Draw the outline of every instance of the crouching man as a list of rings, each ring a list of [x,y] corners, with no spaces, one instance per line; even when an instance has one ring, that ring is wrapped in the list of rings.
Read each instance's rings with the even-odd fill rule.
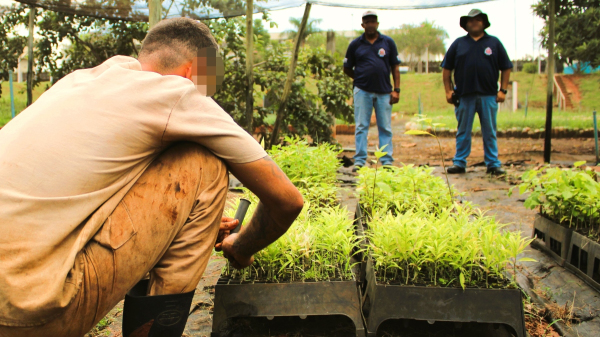
[[[243,130],[209,96],[220,81],[216,42],[205,25],[189,19],[179,18],[162,21],[149,31],[138,58],[115,56],[95,68],[76,71],[60,80],[34,103],[0,130],[0,305],[0,336],[83,336],[102,318],[149,272],[150,278],[141,301],[160,299],[152,304],[168,308],[172,296],[191,296],[206,267],[216,242],[237,269],[250,265],[256,252],[273,242],[286,231],[302,209],[303,201],[299,192],[254,139]],[[228,170],[261,199],[254,216],[239,234],[233,234],[218,241],[228,186]],[[135,331],[136,336],[147,335],[153,329],[161,329],[160,336],[174,336],[184,331],[169,331],[168,325],[157,328],[161,318],[147,317],[146,324]],[[236,225],[225,222],[222,232]]]

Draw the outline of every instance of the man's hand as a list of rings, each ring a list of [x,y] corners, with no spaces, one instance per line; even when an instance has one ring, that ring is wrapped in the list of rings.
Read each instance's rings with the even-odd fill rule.
[[[450,92],[446,92],[446,97],[447,103],[452,104],[454,104],[452,97],[453,93],[453,91],[448,91]]]
[[[501,103],[505,101],[505,95],[502,91],[498,91],[496,101],[499,103]]]
[[[227,237],[229,236],[231,230],[235,229],[239,223],[239,220],[227,217],[222,217],[222,219],[220,225],[219,231],[216,242],[214,247],[216,251],[221,251],[222,245],[223,240]]]
[[[238,269],[242,269],[252,264],[254,260],[253,256],[244,256],[239,253],[234,247],[237,239],[239,238],[239,234],[231,234],[224,239],[222,243],[223,256],[228,259],[230,263],[234,268]]]
[[[392,105],[398,103],[399,101],[400,94],[397,92],[392,90],[390,100],[390,105]]]

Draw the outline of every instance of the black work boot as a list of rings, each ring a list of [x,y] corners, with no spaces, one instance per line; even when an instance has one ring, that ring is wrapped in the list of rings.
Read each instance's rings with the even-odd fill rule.
[[[362,166],[358,165],[355,165],[352,170],[353,173],[355,173],[359,171]]]
[[[466,170],[464,167],[456,166],[458,165],[453,165],[449,167],[448,167],[446,171],[449,174],[461,174],[466,172]]]
[[[488,168],[486,172],[488,174],[490,174],[498,176],[505,175],[506,173],[506,171],[499,167],[491,167],[493,168]]]
[[[146,296],[149,280],[142,280],[137,284],[126,294],[124,304],[122,329],[124,337],[181,337],[185,328],[194,294],[194,291],[186,293],[168,295]]]

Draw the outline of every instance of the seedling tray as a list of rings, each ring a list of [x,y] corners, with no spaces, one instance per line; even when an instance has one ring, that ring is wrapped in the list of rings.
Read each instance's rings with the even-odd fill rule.
[[[591,240],[585,236],[576,232],[573,232],[568,253],[568,258],[565,267],[573,272],[588,284],[598,291],[600,291],[600,244]]]
[[[362,309],[367,328],[367,336],[376,336],[377,330],[383,321],[390,319],[425,320],[431,323],[435,321],[460,322],[472,322],[498,324],[503,324],[509,326],[517,337],[526,337],[521,290],[517,289],[487,289],[469,288],[468,289],[416,286],[377,284],[372,260],[369,256],[363,255],[360,274],[361,286]],[[364,238],[364,230],[369,225],[364,222],[363,213],[359,202],[355,214],[355,223],[357,236],[362,237],[361,248],[366,248],[367,242]]]
[[[553,257],[558,262],[560,266],[564,266],[567,260],[571,243],[571,239],[573,234],[573,230],[556,223],[538,214],[537,213],[534,223],[534,227],[532,235],[534,241],[530,244],[534,247]]]
[[[492,323],[510,326],[517,337],[526,337],[524,314],[520,289],[483,289],[469,288],[465,289],[432,287],[377,284],[371,259],[366,262],[366,277],[364,285],[363,310],[367,328],[367,336],[376,336],[377,330],[382,322],[389,319],[427,320],[430,324],[436,321]]]
[[[215,287],[215,292],[212,337],[220,336],[219,331],[221,326],[227,319],[237,317],[265,317],[269,319],[285,316],[298,316],[303,319],[310,315],[343,315],[348,317],[354,322],[357,337],[365,337],[364,323],[361,313],[361,305],[359,293],[356,281],[332,281],[277,283],[258,283],[240,284],[222,277]]]

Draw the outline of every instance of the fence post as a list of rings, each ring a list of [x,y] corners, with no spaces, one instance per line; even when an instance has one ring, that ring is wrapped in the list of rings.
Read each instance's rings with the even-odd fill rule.
[[[9,70],[9,86],[11,105],[11,118],[14,118],[15,116],[14,96],[13,87],[13,71],[11,70]]]
[[[597,166],[600,162],[599,150],[598,145],[598,135],[597,118],[597,114],[595,110],[593,112],[594,136],[595,140],[595,148],[596,164]]]

